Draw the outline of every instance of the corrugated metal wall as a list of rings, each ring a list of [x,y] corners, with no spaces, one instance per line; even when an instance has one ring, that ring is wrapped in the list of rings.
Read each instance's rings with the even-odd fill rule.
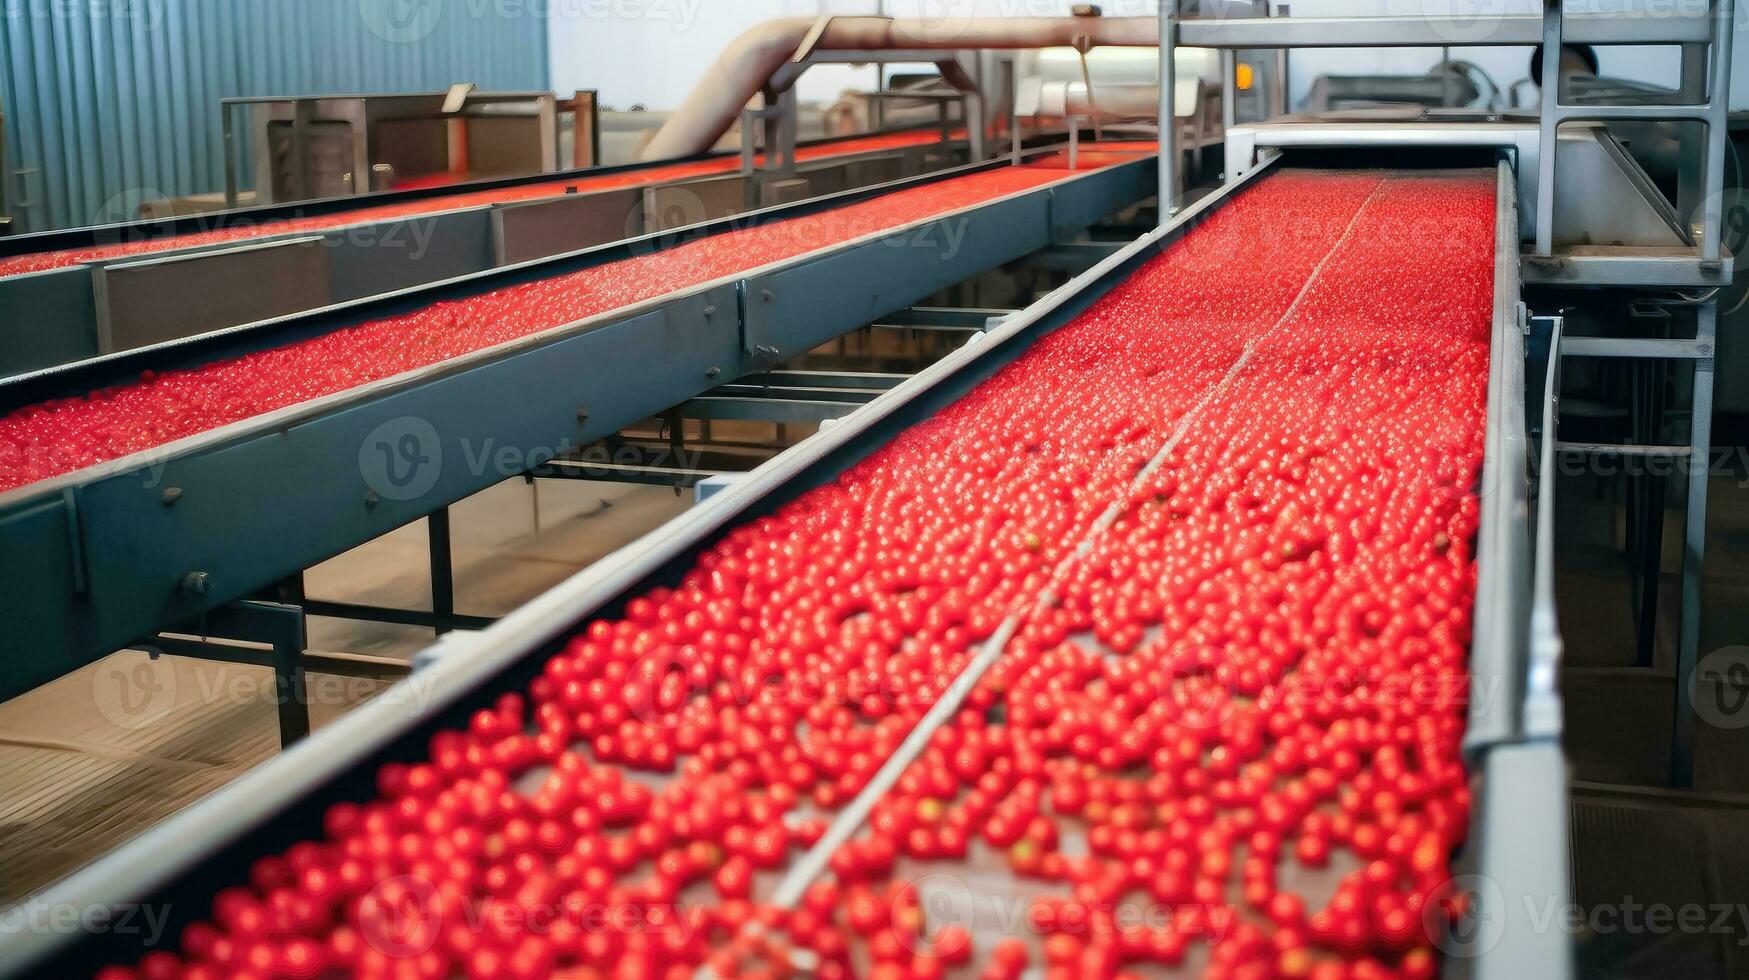
[[[224,166],[218,100],[235,96],[442,90],[454,82],[473,81],[483,89],[545,90],[550,86],[543,5],[506,0],[0,0],[0,107],[5,113],[5,201],[28,231],[122,219],[145,198],[223,190]]]

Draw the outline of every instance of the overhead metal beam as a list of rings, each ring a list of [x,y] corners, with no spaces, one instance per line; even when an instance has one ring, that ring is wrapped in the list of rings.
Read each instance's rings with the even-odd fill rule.
[[[1453,13],[1373,17],[1285,17],[1226,19],[1181,18],[1177,42],[1185,46],[1232,49],[1400,47],[1528,46],[1543,42],[1543,17],[1536,14],[1466,14],[1453,7]],[[1567,42],[1601,45],[1702,43],[1711,39],[1709,15],[1703,8],[1697,12],[1678,11],[1660,7],[1612,12],[1574,13],[1567,15],[1564,37]]]

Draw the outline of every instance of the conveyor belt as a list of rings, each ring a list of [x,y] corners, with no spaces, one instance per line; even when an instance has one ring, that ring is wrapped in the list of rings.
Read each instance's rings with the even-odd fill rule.
[[[138,383],[28,406],[0,418],[0,492],[129,455],[290,405],[353,388],[726,276],[873,234],[993,198],[1054,183],[1069,175],[1061,156],[1052,156],[1017,167],[996,169],[897,192],[843,208],[694,241],[619,262],[458,301],[439,303],[414,313],[361,325],[317,338],[198,368],[145,376]],[[1077,164],[1086,169],[1135,159],[1133,154],[1085,152]],[[953,228],[945,228],[933,247],[951,247]]]
[[[491,189],[425,197],[394,204],[367,206],[335,213],[268,220],[257,223],[145,240],[49,251],[0,258],[0,277],[49,270],[89,262],[299,232],[305,232],[487,205],[539,199],[568,193],[640,186],[667,181],[732,172],[740,166],[739,157],[732,156],[625,170],[605,175],[585,175]],[[797,148],[797,160],[808,161],[926,144],[941,139],[933,130],[892,133]]]
[[[157,632],[184,624],[532,467],[571,447],[586,445],[728,380],[756,373],[972,277],[1048,247],[1145,198],[1153,184],[1147,151],[1125,143],[1123,152],[1086,152],[1080,170],[899,224],[887,212],[863,222],[875,201],[912,200],[963,178],[1001,182],[1050,176],[1049,147],[1028,154],[1036,168],[996,161],[804,201],[136,350],[0,381],[0,405],[27,438],[6,460],[63,474],[0,494],[0,617],[9,622],[9,656],[0,659],[0,697],[22,692]],[[360,376],[343,338],[394,338],[379,321],[416,322],[434,307],[475,310],[479,337],[515,337],[490,347],[255,414],[216,398],[207,422],[243,410],[246,418],[92,466],[84,462],[128,445],[36,440],[18,409],[49,404],[77,414],[132,407],[91,394],[114,390],[143,392],[146,405],[160,386],[145,375],[176,378],[223,363],[232,381],[252,379],[238,368],[304,343],[336,344],[344,360],[309,364],[305,384]],[[504,318],[509,305],[479,310],[481,296],[524,287],[540,292],[556,276],[581,286],[574,297],[611,309],[544,329]],[[684,243],[692,256],[724,256],[711,239],[731,235],[791,258],[748,266],[749,253],[728,256],[736,272],[714,278],[663,255]],[[407,447],[401,429],[411,422],[425,434],[417,482],[371,468],[382,446]],[[611,305],[653,269],[673,277],[670,289],[628,306]],[[105,436],[156,441],[151,432],[117,411]],[[402,345],[409,360],[437,356],[427,347]],[[288,399],[273,382],[254,377],[270,399]],[[422,335],[447,343],[450,329]]]
[[[324,834],[255,864],[213,903],[213,920],[140,964],[147,976],[195,959],[217,972],[392,974],[401,960],[428,976],[537,976],[590,969],[686,974],[933,975],[971,959],[998,977],[1035,965],[1090,976],[1195,963],[1222,974],[1307,975],[1335,967],[1431,976],[1452,852],[1465,838],[1469,789],[1460,755],[1493,305],[1495,182],[1488,174],[1281,173],[1264,179],[982,384],[840,475],[699,551],[691,572],[621,604],[555,646],[540,675],[376,774],[376,798],[327,808]],[[941,882],[974,901],[970,913],[926,899]],[[1355,869],[1318,895],[1304,884],[1330,866]]]

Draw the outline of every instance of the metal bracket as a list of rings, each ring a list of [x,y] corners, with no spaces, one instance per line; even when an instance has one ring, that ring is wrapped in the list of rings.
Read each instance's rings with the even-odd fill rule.
[[[186,634],[178,636],[160,634],[137,644],[147,650],[225,663],[272,668],[275,678],[281,744],[283,748],[310,734],[307,688],[302,660],[306,643],[304,611],[296,606],[254,601],[241,601],[201,615],[199,621],[169,632]],[[267,652],[242,645],[267,646]]]

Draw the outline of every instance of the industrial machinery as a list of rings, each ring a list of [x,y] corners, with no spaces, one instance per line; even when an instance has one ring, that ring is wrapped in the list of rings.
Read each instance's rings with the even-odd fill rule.
[[[170,942],[151,949],[121,930],[4,936],[0,966],[40,976],[263,959],[271,969],[380,968],[426,956],[437,971],[540,974],[613,960],[720,977],[757,968],[835,975],[975,963],[1005,977],[1039,962],[1098,975],[1139,960],[1309,975],[1326,964],[1426,976],[1444,966],[1482,977],[1571,976],[1574,936],[1542,918],[1571,897],[1559,631],[1552,593],[1557,455],[1673,451],[1560,441],[1560,370],[1574,358],[1671,358],[1694,365],[1689,458],[1708,455],[1715,303],[1734,263],[1720,236],[1732,0],[1704,12],[1506,15],[1469,34],[1426,18],[1179,18],[1023,18],[944,25],[859,18],[779,23],[743,39],[652,145],[679,154],[712,144],[737,121],[764,134],[763,186],[791,180],[795,66],[974,48],[1158,47],[1157,118],[1176,118],[1178,46],[1233,52],[1336,46],[1544,45],[1546,77],[1557,78],[1561,43],[1682,44],[1686,103],[1574,105],[1551,83],[1536,118],[1318,118],[1237,123],[1233,88],[1223,85],[1224,182],[1198,196],[1181,194],[1180,126],[1157,126],[1157,144],[1012,145],[1012,156],[599,246],[0,383],[20,474],[0,496],[0,608],[20,642],[3,667],[14,691],[128,644],[270,664],[281,678],[287,739],[299,731],[298,609],[258,599],[314,562],[512,475],[438,463],[487,438],[543,465],[663,410],[720,418],[842,418],[640,542],[493,625],[455,617],[440,568],[448,520],[433,520],[435,613],[400,618],[449,630],[412,678],[44,894],[48,908],[168,910]],[[912,378],[785,370],[786,360],[870,323],[962,330],[972,340]],[[1689,481],[1673,766],[1689,766],[1706,468]],[[1065,259],[1071,276],[1022,309],[940,308],[943,290],[1000,266]],[[1672,203],[1606,125],[1623,120],[1705,124]],[[1557,315],[1576,291],[1656,303],[1667,336],[1578,335]],[[572,907],[637,909],[620,923],[536,935],[497,916]],[[1159,226],[1123,245],[1083,234],[1153,194]],[[982,893],[1025,897],[1003,936],[977,911]],[[1360,858],[1316,905],[1304,902],[1335,849]],[[1140,890],[1168,919],[1119,926],[1114,915]],[[146,414],[155,445],[115,426],[116,404]],[[1335,580],[1342,605],[1282,612]],[[225,639],[268,644],[270,655],[214,650]],[[271,371],[300,379],[291,396],[259,383]],[[946,227],[964,232],[952,250],[923,242]]]
[[[562,168],[561,159],[576,168],[594,166],[594,97],[587,92],[561,106],[551,93],[480,93],[463,84],[447,92],[392,95],[352,95],[225,99],[221,106],[227,151],[238,154],[233,117],[240,110],[247,114],[254,203],[281,203],[340,197],[412,186],[455,183],[472,179],[550,173]],[[227,156],[225,205],[233,209],[239,204],[238,160]],[[583,134],[582,141],[572,140],[572,154],[560,156],[561,129]],[[569,127],[561,127],[561,114],[571,116]]]

